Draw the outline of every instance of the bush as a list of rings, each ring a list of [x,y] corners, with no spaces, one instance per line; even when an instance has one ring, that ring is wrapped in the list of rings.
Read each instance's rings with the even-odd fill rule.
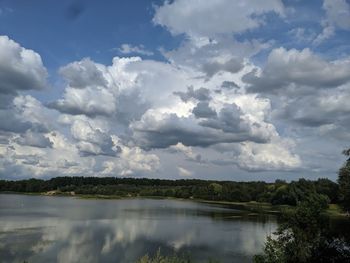
[[[187,258],[183,257],[179,257],[174,255],[172,256],[162,256],[160,252],[160,250],[158,250],[158,251],[154,257],[150,257],[147,255],[144,256],[137,261],[137,263],[191,263],[191,260]]]

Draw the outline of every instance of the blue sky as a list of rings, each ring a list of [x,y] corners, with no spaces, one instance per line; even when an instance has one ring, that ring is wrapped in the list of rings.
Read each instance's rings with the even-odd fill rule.
[[[61,1],[48,0],[18,1],[1,1],[2,12],[0,29],[2,33],[18,41],[24,46],[34,49],[41,55],[46,66],[53,72],[59,67],[74,60],[79,60],[85,57],[90,57],[101,63],[110,63],[112,57],[119,54],[115,49],[125,42],[134,45],[142,44],[146,47],[156,51],[159,47],[172,48],[178,44],[178,39],[171,36],[168,31],[161,27],[153,25],[152,20],[155,11],[153,5],[160,5],[163,1],[139,1],[135,0],[115,1],[107,0],[102,3],[94,0],[80,1],[65,0]],[[156,52],[155,58],[162,59]]]
[[[2,0],[0,6],[0,178],[52,177],[61,175],[130,176],[143,176],[159,178],[192,178],[234,180],[266,180],[326,177],[335,180],[337,170],[344,160],[340,152],[349,145],[350,57],[350,4],[348,0],[321,0],[303,1],[293,0],[241,1],[219,0],[210,2],[193,0],[155,1],[90,1]]]

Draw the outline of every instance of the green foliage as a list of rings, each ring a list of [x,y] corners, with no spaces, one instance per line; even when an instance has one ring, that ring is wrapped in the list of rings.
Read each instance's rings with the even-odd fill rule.
[[[275,239],[270,236],[268,236],[264,250],[264,254],[262,255],[255,255],[253,259],[254,263],[282,263],[287,262],[285,252],[284,254],[285,248],[285,244],[281,243],[280,241]]]
[[[92,177],[57,177],[47,180],[32,179],[15,181],[10,181],[0,180],[0,191],[5,191],[39,193],[50,191],[57,191],[64,194],[74,192],[75,194],[88,195],[98,195],[128,197],[135,197],[139,196],[152,197],[173,197],[186,199],[191,198],[215,201],[248,202],[254,201],[259,202],[267,202],[276,205],[291,205],[295,206],[299,201],[307,196],[317,193],[327,195],[330,200],[336,201],[338,194],[338,185],[326,179],[321,179],[317,181],[310,181],[303,179],[289,183],[279,180],[274,183],[258,182],[209,181],[203,180],[167,180],[142,178]]]
[[[343,208],[348,212],[350,211],[350,157],[341,168],[340,167],[338,180],[339,188],[339,196],[340,202]],[[344,151],[344,154],[348,156],[350,155],[350,149]]]
[[[299,181],[294,181],[289,184],[280,184],[278,188],[273,193],[271,199],[271,203],[276,205],[285,204],[296,206],[300,202],[318,194],[323,194],[327,195],[330,191],[323,189],[327,187],[325,185],[324,188],[319,187],[320,190],[323,190],[319,193],[316,186],[319,184],[319,180],[315,182],[304,179],[300,179]]]
[[[162,256],[160,252],[160,250],[158,250],[158,251],[154,257],[150,257],[147,255],[144,256],[137,261],[137,263],[190,263],[191,261],[190,259],[183,257],[179,257],[175,255],[173,256]]]
[[[155,255],[153,256],[155,257],[151,257],[148,255],[146,255],[139,259],[136,263],[189,263],[193,262],[189,257],[183,256],[182,257],[175,255],[169,256],[165,256],[161,255],[160,250],[160,248]],[[219,263],[219,261],[208,260],[208,263]]]
[[[259,263],[301,263],[306,262],[311,263],[334,262],[350,262],[350,241],[332,234],[327,223],[326,218],[321,215],[325,208],[327,208],[330,200],[335,201],[339,200],[337,194],[340,193],[339,199],[344,208],[348,211],[350,210],[350,158],[339,171],[338,185],[326,179],[320,179],[314,183],[306,180],[300,180],[287,185],[285,184],[279,185],[272,198],[272,202],[276,203],[287,202],[290,204],[297,204],[296,209],[284,211],[284,221],[273,236],[268,237],[263,254],[254,256],[254,262]],[[343,152],[349,156],[350,154],[350,149]]]
[[[221,194],[223,189],[222,185],[221,185],[217,183],[211,183],[208,187],[210,191],[217,195]]]
[[[321,240],[324,221],[321,213],[327,206],[327,198],[318,194],[306,197],[305,199],[298,203],[296,209],[287,211],[284,214],[284,222],[279,227],[274,236],[270,236],[267,240],[263,255],[256,256],[254,260],[259,263],[300,262],[305,262],[309,261],[314,252],[314,249],[318,247]]]
[[[327,195],[330,200],[331,203],[337,203],[339,198],[339,188],[338,184],[328,179],[322,178],[320,178],[315,182],[316,192],[320,194]]]

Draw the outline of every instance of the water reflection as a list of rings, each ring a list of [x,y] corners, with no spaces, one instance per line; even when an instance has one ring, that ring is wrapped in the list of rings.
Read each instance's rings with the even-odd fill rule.
[[[185,202],[169,200],[85,200],[61,197],[48,197],[16,195],[0,195],[0,258],[5,262],[70,262],[132,262],[146,253],[154,254],[160,247],[163,253],[172,254],[173,252],[190,254],[191,257],[199,262],[205,261],[209,258],[219,259],[223,262],[250,262],[252,256],[261,250],[267,234],[275,230],[276,224],[273,219],[262,220],[244,215],[241,211],[191,202]]]

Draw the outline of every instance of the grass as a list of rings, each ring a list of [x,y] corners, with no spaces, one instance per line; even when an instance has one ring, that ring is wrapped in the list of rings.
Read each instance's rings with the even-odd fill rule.
[[[346,214],[338,204],[330,204],[327,210],[326,211],[326,212],[328,216],[333,218],[348,217]]]

